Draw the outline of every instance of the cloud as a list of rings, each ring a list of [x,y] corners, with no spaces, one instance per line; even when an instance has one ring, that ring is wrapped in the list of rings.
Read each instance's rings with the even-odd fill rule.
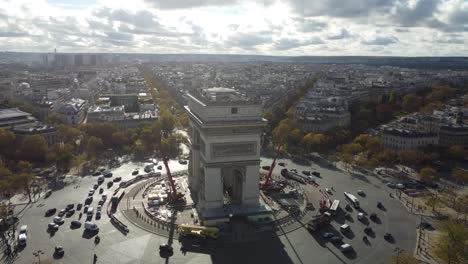
[[[414,6],[411,6],[409,1],[399,1],[397,4],[395,13],[393,16],[393,20],[400,25],[410,27],[418,25],[432,18],[442,0],[418,0]]]
[[[289,0],[291,6],[295,11],[297,13],[306,17],[326,16],[333,17],[343,17],[348,18],[366,16],[375,12],[387,12],[391,8],[395,1],[396,0],[354,0],[350,1],[336,0],[321,1],[303,0]]]
[[[209,6],[221,6],[234,5],[238,3],[238,0],[144,0],[151,4],[155,7],[159,9],[182,9],[195,8]]]
[[[339,31],[339,33],[332,34],[327,37],[327,39],[332,40],[336,40],[350,38],[353,36],[349,31],[343,28]]]
[[[321,21],[312,19],[308,19],[300,18],[301,19],[296,19],[299,25],[299,29],[303,32],[314,32],[321,31],[326,28],[328,27],[328,23]]]
[[[369,45],[374,45],[383,46],[393,44],[398,42],[399,41],[398,38],[394,37],[395,36],[383,37],[379,37],[379,36],[369,40],[365,40],[361,41],[362,44]]]
[[[269,32],[267,31],[259,31],[261,32],[239,33],[231,36],[227,39],[226,44],[229,46],[227,47],[231,46],[240,48],[248,50],[251,50],[256,48],[256,46],[264,44],[271,43],[272,42],[272,38]]]
[[[300,47],[306,46],[324,44],[325,42],[320,38],[315,36],[309,38],[305,40],[300,40],[293,38],[283,38],[278,41],[275,42],[273,46],[275,50],[288,50]]]

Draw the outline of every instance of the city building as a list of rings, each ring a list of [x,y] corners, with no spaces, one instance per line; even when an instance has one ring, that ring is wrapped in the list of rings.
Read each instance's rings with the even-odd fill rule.
[[[11,108],[7,109],[0,109],[0,128],[8,130],[14,133],[19,141],[25,137],[31,135],[40,135],[44,137],[50,146],[51,145],[57,143],[58,137],[57,133],[57,129],[53,126],[44,124],[38,121],[30,114],[22,111],[16,108]]]
[[[262,117],[262,108],[260,104],[234,89],[217,87],[194,91],[188,95],[188,104],[185,108],[190,118],[189,133],[191,145],[191,155],[189,169],[189,188],[196,198],[197,209],[199,217],[204,225],[211,225],[229,221],[230,217],[239,214],[246,216],[251,220],[255,220],[270,213],[270,208],[259,203],[259,193],[260,137],[266,121]]]
[[[56,113],[60,116],[63,122],[69,125],[77,125],[83,123],[86,117],[88,106],[87,101],[77,98],[73,98],[68,101],[62,103],[55,109]]]
[[[460,145],[466,147],[468,147],[468,125],[464,124],[453,124],[451,125],[444,125],[440,127],[439,132],[439,144],[445,146]]]
[[[382,132],[382,145],[386,148],[398,152],[408,150],[415,150],[421,147],[429,145],[437,145],[439,139],[437,133],[431,132],[424,132],[411,130],[407,130],[395,128],[384,128]]]
[[[105,97],[109,97],[110,102],[110,106],[119,106],[123,105],[125,107],[125,111],[128,112],[139,112],[139,106],[138,95],[136,94],[112,94],[110,95],[105,95]]]
[[[310,100],[305,100],[297,105],[294,114],[294,119],[298,127],[305,133],[323,133],[336,127],[346,127],[350,125],[351,117],[346,100],[335,97],[331,97],[327,98],[323,98]]]

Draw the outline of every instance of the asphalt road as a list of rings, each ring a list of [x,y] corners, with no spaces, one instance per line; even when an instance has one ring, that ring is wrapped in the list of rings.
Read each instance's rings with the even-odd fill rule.
[[[380,224],[369,222],[377,234],[375,238],[369,237],[370,245],[366,245],[362,240],[364,224],[357,220],[355,211],[351,212],[353,221],[345,221],[350,225],[354,235],[344,238],[344,242],[353,245],[356,254],[344,255],[332,244],[321,240],[321,232],[315,237],[302,228],[282,236],[267,235],[259,242],[214,248],[192,247],[185,253],[180,250],[179,242],[174,242],[174,256],[164,259],[159,256],[158,248],[161,243],[167,242],[167,238],[160,237],[146,232],[132,225],[121,215],[116,215],[129,225],[130,233],[126,236],[119,232],[109,221],[107,215],[103,212],[101,220],[93,220],[99,225],[101,242],[96,246],[93,237],[83,236],[83,228],[72,230],[69,225],[72,220],[78,219],[78,213],[69,218],[65,218],[65,222],[53,236],[46,232],[48,223],[52,222],[52,217],[44,217],[44,212],[49,208],[55,207],[60,210],[70,203],[84,202],[88,191],[96,181],[96,176],[66,178],[69,184],[62,189],[54,192],[50,198],[40,200],[25,210],[19,224],[28,224],[28,244],[19,254],[15,263],[31,263],[37,260],[32,253],[37,250],[42,250],[41,263],[47,263],[43,260],[49,260],[55,263],[93,263],[93,254],[98,256],[98,263],[299,263],[385,263],[392,254],[395,246],[411,253],[415,245],[417,218],[408,214],[400,203],[388,196],[389,190],[376,178],[369,176],[351,176],[336,170],[313,165],[313,169],[321,173],[323,179],[316,180],[323,188],[333,186],[336,191],[332,198],[336,197],[344,202],[343,191],[355,193],[359,189],[365,190],[367,196],[360,199],[362,207],[366,213],[376,212],[382,220]],[[113,171],[114,177],[121,176],[124,180],[132,177],[130,172],[136,167],[144,168],[141,164],[127,164]],[[55,245],[62,245],[65,250],[64,258],[56,260],[52,259],[53,251]],[[382,239],[384,232],[391,232],[395,239],[393,244]],[[337,233],[343,220],[339,218],[331,224]],[[295,167],[300,171],[309,168],[287,162],[289,168]],[[376,201],[382,201],[387,211],[377,210]],[[187,169],[175,162],[171,162],[175,170]],[[98,194],[95,194],[92,207],[97,208]],[[262,165],[270,165],[271,160],[265,159]],[[108,192],[109,195],[117,186],[113,186]],[[106,189],[107,178],[102,185]],[[279,174],[279,165],[275,172]]]

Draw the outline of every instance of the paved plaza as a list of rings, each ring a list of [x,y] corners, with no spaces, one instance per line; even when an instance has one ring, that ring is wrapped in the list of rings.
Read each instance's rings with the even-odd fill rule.
[[[356,193],[359,188],[366,193],[366,197],[359,197],[363,211],[368,214],[375,211],[381,220],[377,223],[370,221],[359,222],[356,210],[350,212],[352,219],[345,219],[338,215],[328,231],[339,233],[339,226],[344,223],[350,224],[352,232],[347,236],[343,236],[344,242],[352,245],[355,250],[354,254],[344,255],[337,247],[321,238],[322,230],[313,236],[304,228],[305,222],[296,222],[279,228],[278,232],[262,233],[256,241],[233,244],[223,244],[195,245],[181,252],[179,241],[173,240],[174,255],[168,259],[162,259],[159,255],[158,248],[161,243],[167,243],[168,238],[147,231],[134,225],[117,210],[116,217],[127,225],[130,231],[126,236],[117,230],[110,222],[105,212],[100,220],[94,220],[99,226],[100,243],[95,245],[93,237],[85,236],[82,228],[70,230],[70,221],[78,219],[78,212],[69,218],[65,218],[65,222],[53,236],[46,232],[48,223],[52,222],[52,217],[43,217],[46,210],[54,207],[60,210],[70,203],[84,202],[88,191],[97,180],[94,176],[79,177],[71,176],[66,179],[67,185],[63,188],[56,191],[47,199],[40,198],[36,203],[27,206],[20,215],[20,225],[28,224],[28,244],[17,256],[14,263],[33,263],[38,260],[32,253],[38,250],[45,252],[41,256],[41,263],[93,263],[93,254],[98,256],[97,263],[385,263],[397,247],[411,254],[414,249],[416,241],[416,228],[419,218],[407,213],[401,203],[388,195],[390,191],[377,176],[344,173],[330,164],[303,166],[295,164],[288,160],[279,160],[286,162],[289,169],[295,168],[299,171],[306,170],[319,171],[322,177],[317,179],[321,189],[334,186],[335,192],[329,198],[342,200],[342,209],[345,203],[343,193],[344,191]],[[124,180],[132,179],[131,173],[136,167],[143,168],[144,164],[127,163],[113,170],[114,177],[120,176]],[[375,232],[375,237],[369,237],[369,244],[364,243],[362,239],[364,227],[369,224]],[[60,244],[65,250],[65,257],[56,260],[52,258],[53,247]],[[187,170],[187,165],[181,165],[172,160],[170,166],[175,171]],[[387,242],[383,237],[384,232],[390,232],[395,238],[394,243]],[[307,192],[316,193],[318,189],[310,185],[301,187]],[[379,200],[385,205],[385,210],[377,209],[376,204]],[[103,185],[107,192],[111,193],[116,189],[115,185],[108,190],[106,189],[107,178]],[[261,165],[271,165],[271,159],[264,158]],[[278,166],[274,172],[277,176],[282,167]],[[92,207],[98,206],[96,196]],[[312,201],[315,207],[318,208],[318,201]],[[23,209],[17,206],[17,210]],[[109,198],[104,206],[105,209]]]

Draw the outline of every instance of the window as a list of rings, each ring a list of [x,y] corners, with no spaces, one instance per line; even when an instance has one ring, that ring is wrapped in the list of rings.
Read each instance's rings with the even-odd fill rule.
[[[237,114],[238,112],[238,108],[236,107],[232,107],[231,110],[231,114]]]

